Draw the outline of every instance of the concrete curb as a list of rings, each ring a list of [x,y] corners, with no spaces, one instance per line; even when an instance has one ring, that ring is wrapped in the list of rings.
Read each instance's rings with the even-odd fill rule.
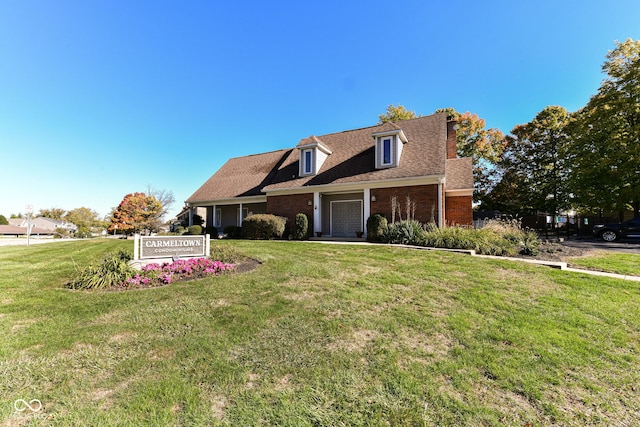
[[[588,270],[572,268],[566,268],[566,271],[577,273],[582,273],[597,276],[613,278],[624,280],[640,282],[640,276],[625,275],[605,272],[600,271]]]

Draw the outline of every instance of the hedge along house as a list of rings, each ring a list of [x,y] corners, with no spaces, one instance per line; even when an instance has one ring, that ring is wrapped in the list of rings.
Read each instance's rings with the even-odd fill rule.
[[[371,214],[381,213],[390,220],[410,217],[424,223],[435,222],[439,227],[448,224],[472,225],[473,180],[471,158],[457,158],[455,122],[449,120],[444,112],[432,115],[394,123],[390,122],[370,127],[302,139],[295,148],[276,151],[230,159],[185,202],[189,208],[207,207],[205,223],[221,231],[228,226],[241,226],[243,219],[252,214],[267,213],[287,217],[289,226],[293,225],[297,212],[308,216],[311,231],[326,237],[355,237],[366,230],[366,221]]]

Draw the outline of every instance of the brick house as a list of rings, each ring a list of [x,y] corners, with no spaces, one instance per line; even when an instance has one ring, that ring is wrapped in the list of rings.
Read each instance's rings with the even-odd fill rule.
[[[456,224],[471,225],[473,181],[471,159],[456,157],[455,122],[448,119],[444,112],[429,116],[302,139],[295,148],[280,150],[230,159],[185,202],[190,209],[206,208],[205,225],[216,227],[220,231],[228,225],[240,226],[247,216],[259,213],[268,213],[286,217],[292,226],[296,213],[305,213],[309,219],[310,231],[329,237],[355,237],[357,232],[366,231],[366,220],[371,214],[382,213],[391,221],[395,212],[395,219],[406,218],[408,209],[414,218],[423,223],[434,222],[439,226]],[[397,203],[394,210],[392,200]]]

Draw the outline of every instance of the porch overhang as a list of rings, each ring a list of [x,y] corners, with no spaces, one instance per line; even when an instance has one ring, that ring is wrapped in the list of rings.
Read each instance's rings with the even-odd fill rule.
[[[219,205],[228,205],[245,204],[262,203],[266,203],[267,199],[267,195],[260,195],[258,196],[253,196],[232,198],[222,199],[218,199],[199,201],[185,201],[185,205],[189,207],[199,207]]]

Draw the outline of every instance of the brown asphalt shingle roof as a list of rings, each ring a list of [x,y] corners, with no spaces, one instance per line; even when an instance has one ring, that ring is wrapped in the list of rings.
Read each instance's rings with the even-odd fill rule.
[[[474,185],[472,171],[472,158],[456,158],[446,160],[446,190],[454,190],[473,189]]]
[[[333,184],[340,184],[435,175],[445,175],[446,139],[446,114],[436,114],[436,115],[409,120],[394,124],[388,123],[372,127],[319,136],[318,139],[333,152],[326,160],[318,174],[314,176],[298,177],[299,159],[298,149],[291,152],[265,190]],[[409,141],[404,145],[399,167],[375,170],[375,141],[371,134],[378,132],[397,129],[401,128]]]
[[[186,202],[200,202],[239,197],[265,195],[262,190],[281,162],[294,149],[286,149],[265,153],[233,158],[229,160],[194,193]]]
[[[194,193],[186,202],[191,203],[246,196],[264,195],[265,191],[321,185],[340,184],[430,176],[443,176],[450,171],[455,175],[447,179],[447,188],[473,188],[473,180],[470,167],[464,162],[446,162],[447,117],[444,112],[432,115],[394,123],[387,123],[365,128],[318,136],[312,136],[301,140],[298,146],[319,142],[332,152],[315,176],[299,177],[299,149],[283,150],[231,159]],[[385,169],[375,169],[375,141],[371,134],[378,132],[402,129],[408,141],[404,144],[399,166]],[[463,169],[468,167],[467,177]]]

